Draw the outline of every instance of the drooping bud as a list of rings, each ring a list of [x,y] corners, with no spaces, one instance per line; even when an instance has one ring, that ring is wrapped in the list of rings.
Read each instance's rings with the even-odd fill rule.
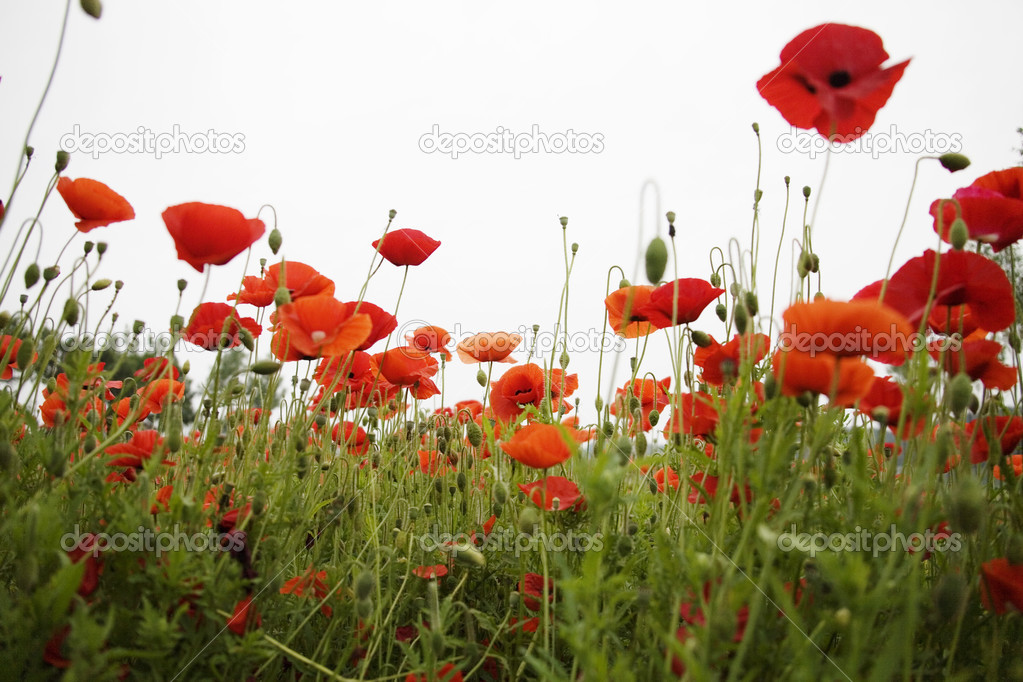
[[[61,271],[59,265],[55,265],[47,267],[43,271],[43,277],[45,282],[49,282],[59,276]]]
[[[479,447],[483,444],[484,435],[482,429],[474,422],[470,422],[467,428],[467,439],[472,447]]]
[[[716,315],[722,322],[726,320],[727,316],[727,307],[723,304],[720,303],[716,305],[715,310]]]
[[[938,159],[941,165],[948,170],[953,173],[966,168],[971,164],[970,160],[963,154],[950,152],[940,155]]]
[[[959,251],[963,250],[969,238],[969,231],[966,222],[961,218],[956,218],[952,223],[949,229],[949,239],[950,243],[955,250]]]
[[[736,306],[733,311],[733,318],[737,332],[741,335],[746,333],[749,321],[749,316],[745,306]]]
[[[987,500],[980,483],[975,478],[969,477],[960,478],[959,484],[952,494],[950,508],[950,520],[954,528],[965,533],[971,533],[979,529],[983,521]]]
[[[107,278],[103,278],[95,281],[92,285],[91,289],[94,291],[100,291],[108,287],[112,284],[111,280]]]
[[[712,340],[708,334],[699,330],[693,330],[691,334],[693,343],[700,348],[707,348],[712,344]]]
[[[269,360],[263,360],[255,363],[249,368],[252,373],[263,376],[273,374],[280,370],[282,366],[280,363]]]
[[[63,150],[57,150],[56,157],[55,169],[57,173],[63,172],[69,164],[70,158],[70,153]]]
[[[479,369],[476,378],[478,383],[481,387],[485,387],[487,383],[487,374],[481,369]]]
[[[369,599],[376,584],[375,578],[371,572],[367,570],[360,573],[356,579],[354,591],[357,600],[361,601]]]
[[[80,5],[84,12],[93,18],[98,20],[101,16],[102,10],[102,5],[100,0],[81,0]]]
[[[72,327],[78,323],[80,311],[77,301],[73,298],[69,298],[65,303],[62,315],[62,320]]]
[[[668,250],[665,241],[659,236],[653,239],[648,246],[645,257],[645,263],[646,275],[649,282],[656,285],[663,278],[666,268],[668,260]]]
[[[277,255],[283,241],[281,232],[275,227],[270,233],[268,237],[268,244],[273,254]]]
[[[656,426],[659,419],[659,410],[651,410],[647,418],[651,425],[652,426]]]
[[[23,340],[18,350],[16,357],[16,363],[18,368],[24,371],[31,365],[35,357],[34,348],[34,340],[30,338]]]
[[[710,284],[715,288],[719,288],[721,284],[721,277],[719,273],[713,272],[709,279]]]
[[[34,263],[29,265],[24,274],[25,287],[28,289],[32,288],[38,281],[41,273],[38,264]]]
[[[949,383],[948,388],[949,406],[951,411],[955,414],[960,414],[969,406],[973,391],[972,381],[968,375],[964,372],[959,372]]]

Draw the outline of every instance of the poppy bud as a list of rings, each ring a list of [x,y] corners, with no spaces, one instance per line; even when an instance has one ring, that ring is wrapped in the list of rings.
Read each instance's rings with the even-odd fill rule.
[[[970,165],[970,161],[965,155],[957,153],[946,153],[937,158],[941,165],[952,173],[966,168]]]
[[[478,383],[481,387],[485,387],[487,383],[487,376],[485,372],[481,369],[479,369],[476,378]]]
[[[59,265],[55,265],[47,267],[43,271],[43,277],[45,282],[49,282],[58,277],[61,271]]]
[[[273,254],[276,256],[282,244],[282,236],[280,231],[275,227],[270,233],[268,237],[268,244],[270,247]]]
[[[100,0],[81,0],[80,4],[84,12],[95,19],[99,19],[102,12],[102,5]]]
[[[518,530],[525,535],[532,535],[539,523],[539,513],[532,507],[526,507],[520,512],[518,520]]]
[[[28,303],[28,295],[26,294],[21,294],[19,297],[20,304],[23,306]]]
[[[577,254],[577,253],[579,249],[579,244],[574,242],[570,245],[571,252],[573,255]]]
[[[299,383],[299,387],[302,393],[308,392],[311,386],[311,381],[307,378],[303,378]]]
[[[100,291],[104,289],[109,287],[112,283],[111,279],[104,278],[98,280],[94,282],[91,288],[94,291]]]
[[[669,211],[666,213],[666,217],[668,221],[669,225],[673,225],[675,221],[676,217],[676,215],[674,211]]]
[[[24,151],[24,153],[27,159],[31,159],[34,153],[34,147],[30,145],[26,145]]]
[[[357,578],[355,584],[355,594],[357,600],[362,601],[369,599],[376,584],[375,578],[371,572],[367,570],[361,573]]]
[[[16,363],[18,368],[24,371],[32,364],[35,355],[34,350],[34,342],[32,338],[28,338],[23,340],[18,350],[16,357]]]
[[[182,445],[182,437],[180,429],[170,429],[167,439],[167,444],[169,452],[173,453],[177,453],[180,449]]]
[[[238,332],[242,345],[250,352],[254,351],[254,338],[251,332],[247,329],[243,327]]]
[[[475,422],[471,422],[467,429],[467,439],[472,447],[481,447],[484,437],[483,431]]]
[[[604,404],[603,403],[603,398],[598,395],[595,400],[595,407],[598,412],[600,412],[603,408]]]
[[[274,300],[275,305],[278,307],[282,306],[291,302],[291,298],[289,290],[282,286],[275,291]]]
[[[721,277],[717,272],[713,272],[710,277],[709,281],[712,286],[716,288],[720,287],[721,281]]]
[[[812,253],[810,257],[810,272],[815,273],[819,273],[819,257],[816,253]]]
[[[504,482],[500,481],[494,485],[493,492],[494,498],[497,503],[502,505],[506,503],[509,494],[507,486]]]
[[[368,620],[373,615],[373,604],[371,600],[367,599],[357,601],[357,612],[360,619],[364,621]]]
[[[651,410],[647,418],[651,426],[656,426],[659,419],[659,411],[655,410]]]
[[[95,246],[95,243],[91,241],[86,241],[83,245],[83,251],[87,256],[92,251]]]
[[[656,494],[659,492],[657,482],[654,478],[648,478],[647,481],[649,490],[652,494]]]
[[[953,248],[958,251],[963,250],[969,238],[969,233],[968,226],[962,218],[956,218],[952,223],[949,229],[949,240]]]
[[[280,370],[282,366],[281,364],[270,360],[265,360],[254,363],[249,369],[250,371],[258,375],[264,376],[273,374]]]
[[[631,285],[628,279],[624,278],[620,280],[619,285],[619,289],[624,288],[631,286]]]
[[[452,547],[451,554],[456,563],[467,566],[481,568],[486,566],[486,560],[482,553],[474,547],[467,541],[463,540]]]
[[[801,280],[809,274],[813,264],[811,256],[808,252],[804,251],[803,250],[797,264],[797,272]]]
[[[646,275],[649,282],[656,285],[662,278],[665,272],[668,259],[668,252],[666,244],[663,239],[658,236],[653,239],[648,246],[645,256],[645,263]]]
[[[184,324],[184,318],[180,315],[175,315],[171,317],[170,323],[172,332],[179,332],[183,328]]]
[[[62,316],[62,320],[66,322],[70,326],[74,326],[78,323],[80,310],[77,302],[74,298],[70,298],[65,303]]]
[[[755,134],[759,135],[760,130],[759,125],[757,122],[753,122],[752,127],[753,130]]]
[[[1008,335],[1008,342],[1010,347],[1017,353],[1019,353],[1021,349],[1021,339],[1018,333],[1015,329],[1011,329]]]
[[[763,195],[763,191],[759,188],[754,190],[754,204],[758,204],[761,199]]]
[[[744,306],[736,306],[733,311],[733,318],[737,332],[740,334],[745,334],[749,321],[748,312]]]
[[[808,186],[804,186],[802,190],[802,195],[803,193],[804,198],[808,199],[810,197],[811,193],[811,188]]]
[[[843,607],[837,610],[836,610],[833,617],[836,625],[841,629],[845,629],[851,621],[851,611],[847,607]]]
[[[559,220],[560,223],[563,228],[567,228],[568,220],[569,219],[565,216],[561,216]]]
[[[700,348],[706,348],[710,346],[712,342],[708,334],[699,330],[693,330],[691,334],[693,343]]]
[[[69,164],[70,159],[70,155],[67,151],[61,150],[57,150],[56,157],[55,169],[57,173],[63,172]]]
[[[960,478],[960,484],[953,492],[950,507],[950,517],[953,527],[966,533],[972,533],[981,527],[987,502],[985,494],[977,480],[971,477]]]
[[[965,373],[960,371],[949,383],[948,388],[949,402],[950,410],[955,414],[960,414],[969,406],[970,400],[973,395],[972,379]]]
[[[97,248],[97,253],[101,256],[107,251],[108,247],[107,243],[102,241],[97,243],[96,250]]]
[[[32,263],[27,268],[24,275],[25,285],[26,289],[29,289],[38,282],[40,275],[40,269],[37,263]]]
[[[567,351],[563,350],[560,356],[559,361],[560,366],[563,370],[566,369],[569,364],[570,359]]]
[[[616,547],[618,554],[623,558],[629,556],[633,550],[633,542],[631,538],[627,536],[623,536],[618,539]]]
[[[637,456],[640,457],[644,456],[648,446],[646,434],[641,431],[637,433],[635,440],[635,448]]]
[[[933,591],[932,596],[937,611],[940,617],[948,622],[956,619],[966,596],[969,592],[969,588],[962,576],[956,573],[949,572],[943,574],[939,579]]]
[[[186,360],[181,366],[180,371],[182,375],[187,375],[190,370],[190,361]]]
[[[721,321],[725,321],[727,317],[727,309],[725,305],[718,303],[715,308],[715,312],[717,316]]]

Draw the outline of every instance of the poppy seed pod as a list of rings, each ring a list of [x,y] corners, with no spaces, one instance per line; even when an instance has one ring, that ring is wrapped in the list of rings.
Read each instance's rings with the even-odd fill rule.
[[[59,276],[61,271],[59,265],[55,265],[47,267],[43,271],[43,275],[44,281],[49,282]]]
[[[676,213],[673,211],[669,211],[666,213],[666,217],[668,221],[669,225],[673,225],[675,221],[676,217]]]
[[[970,165],[970,161],[965,155],[957,153],[947,153],[941,155],[938,159],[941,165],[948,170],[953,173],[966,168]]]
[[[969,238],[969,231],[966,222],[961,218],[956,218],[952,223],[949,229],[949,239],[952,246],[955,250],[959,251],[963,250]]]
[[[560,223],[563,228],[567,228],[568,221],[568,217],[566,216],[561,216],[559,220]]]
[[[802,193],[804,197],[804,198],[809,199],[809,198],[811,194],[811,188],[808,186],[804,186],[802,189]]]

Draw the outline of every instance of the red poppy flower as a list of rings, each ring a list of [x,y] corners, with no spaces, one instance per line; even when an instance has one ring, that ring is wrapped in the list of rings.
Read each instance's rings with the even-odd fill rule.
[[[381,240],[373,241],[372,246],[379,249],[381,256],[393,264],[400,266],[416,266],[422,263],[440,246],[441,242],[435,240],[419,230],[411,229],[401,229],[387,233]]]
[[[195,308],[186,327],[182,330],[185,340],[205,350],[215,350],[219,348],[233,348],[242,344],[240,329],[245,328],[256,338],[262,333],[262,328],[254,319],[246,317],[242,318],[233,310],[231,305],[224,303],[208,302],[201,304]]]
[[[261,615],[252,606],[252,595],[248,595],[236,604],[233,614],[227,621],[227,627],[233,632],[240,636],[244,635],[248,629],[262,627]]]
[[[780,345],[783,350],[794,350],[816,356],[823,353],[839,357],[865,356],[888,364],[901,365],[913,347],[916,330],[898,310],[871,300],[835,301],[821,298],[811,302],[799,302],[792,305],[784,312]]]
[[[236,300],[240,303],[250,304],[259,307],[266,307],[273,304],[276,292],[282,285],[280,279],[281,269],[285,270],[285,280],[283,284],[288,291],[292,301],[307,296],[322,295],[333,296],[335,291],[335,283],[308,265],[294,260],[270,265],[262,277],[249,276],[243,277],[242,290],[238,293],[233,293],[226,297],[228,301]]]
[[[979,254],[969,251],[952,251],[941,254],[939,261],[934,250],[928,250],[921,256],[913,258],[901,267],[889,280],[883,302],[903,314],[913,327],[918,327],[928,306],[936,262],[939,266],[933,304],[953,306],[967,303],[973,318],[978,326],[989,331],[999,331],[1009,326],[1016,319],[1012,285],[999,265]],[[867,286],[853,297],[857,300],[878,300],[883,283],[879,281]]]
[[[1023,454],[1014,454],[1009,457],[1015,478],[1023,477]],[[1002,480],[1003,476],[1000,465],[994,465],[992,468],[992,474],[995,479]]]
[[[637,314],[644,316],[657,328],[666,328],[675,325],[688,324],[697,320],[708,305],[726,291],[713,286],[707,281],[697,278],[684,278],[659,286],[651,292],[648,303],[637,311]]]
[[[705,348],[697,347],[694,354],[694,364],[702,369],[701,378],[703,382],[719,387],[735,379],[739,368],[744,358],[751,358],[753,363],[760,362],[767,353],[770,341],[766,334],[752,334],[740,335],[736,334],[732,340],[723,345],[716,342],[714,338],[710,337],[711,345]]]
[[[653,477],[657,485],[657,489],[659,493],[664,493],[668,486],[677,490],[680,482],[680,478],[673,468],[667,467],[661,467]]]
[[[462,362],[468,364],[488,362],[516,363],[515,359],[509,356],[521,342],[523,338],[518,334],[502,332],[494,333],[482,333],[466,338],[457,345],[456,350]]]
[[[484,406],[480,401],[470,399],[456,402],[454,406],[450,406],[436,409],[434,414],[457,419],[459,424],[465,424],[476,419],[483,412]]]
[[[697,436],[709,436],[713,434],[719,419],[719,412],[723,402],[719,398],[703,392],[681,394],[680,407],[675,406],[676,401],[675,397],[670,398],[673,408],[671,416],[666,425],[663,432],[666,439],[674,433],[682,433]]]
[[[424,474],[431,477],[443,476],[448,472],[447,462],[447,457],[436,450],[427,450],[419,449],[417,453],[420,465],[419,471]],[[414,471],[409,473],[415,473]]]
[[[84,178],[73,180],[67,177],[60,177],[56,188],[77,220],[76,228],[84,233],[98,227],[103,227],[115,222],[130,220],[135,218],[134,210],[126,199],[112,190],[105,184],[95,180]]]
[[[439,389],[430,377],[434,376],[439,370],[439,363],[430,353],[410,346],[402,346],[373,356],[382,376],[390,383],[396,386],[408,387],[412,396],[418,399],[424,399],[440,394]]]
[[[650,413],[656,409],[659,413],[669,402],[668,394],[671,378],[666,377],[659,381],[651,379],[644,379],[626,382],[623,386],[617,389],[614,402],[609,409],[612,415],[626,414],[631,433],[635,434],[640,427],[644,431],[648,431],[654,427],[650,422]],[[642,422],[639,427],[634,422],[632,411],[629,407],[631,397],[639,400],[642,417]]]
[[[1004,170],[991,172],[975,180],[970,186],[957,190],[952,196],[960,205],[961,216],[967,226],[970,238],[981,242],[990,243],[994,251],[998,252],[1023,238],[1023,167],[1015,167]],[[957,215],[954,202],[937,200],[930,205],[930,212],[934,219],[933,229],[938,232],[938,211],[941,210],[942,239],[950,244],[949,229]]]
[[[446,361],[450,361],[453,357],[446,347],[451,341],[450,334],[442,328],[437,326],[428,325],[419,327],[412,332],[406,335],[406,340],[409,345],[418,349],[432,353],[440,353],[444,355]]]
[[[13,378],[13,371],[17,366],[17,356],[23,340],[5,334],[0,340],[0,359],[6,358],[6,362],[4,363],[0,372],[0,380],[9,380]],[[34,352],[32,361],[34,362],[39,357]]]
[[[690,492],[687,501],[692,504],[710,504],[699,489],[702,488],[712,500],[716,496],[719,483],[719,477],[698,471],[690,479]],[[740,490],[738,484],[734,484],[729,498],[732,504],[739,506],[742,502]],[[752,500],[752,490],[746,485],[744,491],[747,504]]]
[[[523,597],[523,604],[531,611],[541,611],[545,582],[547,589],[547,601],[552,602],[554,598],[554,592],[555,584],[553,579],[549,578],[545,581],[542,575],[530,572],[525,574],[519,585],[519,590]]]
[[[463,682],[463,677],[462,672],[451,663],[447,663],[442,666],[430,676],[422,675],[418,675],[411,673],[406,676],[405,682],[426,682],[429,680],[436,680],[436,682]]]
[[[580,436],[586,436],[577,430],[556,425],[536,423],[527,425],[515,433],[509,441],[501,444],[501,448],[510,456],[529,468],[546,469],[568,460],[576,450]]]
[[[999,615],[1006,614],[1010,605],[1017,610],[1023,611],[1023,564],[1010,564],[1006,558],[1000,558],[983,563],[981,567],[981,595],[984,608],[995,611]]]
[[[265,225],[260,219],[246,219],[240,211],[228,207],[197,202],[191,202],[170,207],[163,212],[162,216],[166,226],[175,243],[179,259],[185,261],[201,273],[206,265],[223,265],[248,248],[265,233]]]
[[[774,376],[779,379],[783,396],[798,397],[808,392],[815,394],[828,396],[832,405],[849,407],[867,394],[872,386],[874,374],[870,367],[858,358],[837,358],[833,355],[822,354],[812,358],[809,354],[796,351],[783,352],[779,350],[773,355],[772,362]]]
[[[1002,454],[1007,455],[1013,452],[1023,439],[1023,418],[1016,416],[988,416],[967,423],[963,428],[967,438],[972,438],[971,455],[971,463],[978,464],[989,461],[990,454],[992,447],[997,448]],[[990,442],[989,438],[995,440],[994,445]]]
[[[880,377],[874,376],[872,381],[870,389],[860,400],[858,404],[858,410],[885,424],[895,433],[902,415],[904,400],[903,387],[890,377]],[[907,415],[900,440],[918,435],[923,431],[926,421],[925,417],[914,417]]]
[[[370,443],[365,430],[361,427],[350,421],[346,421],[334,425],[332,432],[332,437],[334,442],[345,446],[346,451],[350,454],[360,455],[364,455],[368,453]]]
[[[165,512],[169,510],[170,501],[173,494],[173,485],[169,484],[161,487],[157,492],[155,496],[155,501],[151,506],[150,513],[155,515],[161,511]]]
[[[352,302],[347,304],[352,306],[357,313],[368,315],[372,325],[368,337],[355,349],[359,351],[366,351],[378,341],[388,336],[397,326],[397,318],[378,306],[363,300],[361,303]]]
[[[311,564],[304,574],[288,580],[279,590],[281,594],[293,594],[299,597],[311,596],[322,602],[328,595],[329,591],[325,582],[327,575],[325,570],[315,572]],[[321,607],[321,612],[328,617],[332,617],[332,607],[324,603]]]
[[[73,549],[67,552],[69,560],[74,564],[84,560],[85,568],[77,592],[81,596],[86,597],[90,595],[97,589],[99,577],[103,572],[103,564],[98,555],[103,548],[96,546],[96,536],[90,532],[79,537]]]
[[[647,315],[646,307],[654,290],[654,286],[644,285],[635,285],[620,288],[606,297],[604,302],[608,315],[608,323],[617,335],[627,338],[635,338],[648,335],[665,325],[654,325]]]
[[[147,358],[143,361],[143,367],[135,372],[134,376],[144,383],[159,378],[170,378],[176,380],[179,378],[179,371],[177,367],[170,362],[167,358],[161,357]]]
[[[341,356],[354,349],[364,342],[372,330],[372,321],[368,314],[354,313],[354,303],[341,303],[331,296],[319,295],[304,297],[279,307],[277,311],[278,328],[271,342],[271,350],[280,360],[313,359],[323,356]]]
[[[871,127],[880,108],[884,106],[908,64],[908,60],[887,68],[880,67],[889,58],[879,35],[867,29],[839,24],[824,24],[799,33],[781,52],[781,66],[763,76],[757,83],[758,92],[779,111],[790,125],[805,129],[816,128],[821,135],[840,142],[849,142],[859,137]]]
[[[928,317],[928,325],[935,333],[945,335],[958,334],[965,338],[980,328],[976,322],[975,318],[968,305],[957,305],[953,306],[943,305],[934,305]]]
[[[159,432],[154,430],[143,430],[133,434],[129,441],[112,445],[106,448],[106,455],[117,456],[107,462],[107,466],[116,467],[125,467],[135,470],[141,470],[148,460],[163,453],[163,439]],[[162,463],[168,465],[172,465],[176,463],[165,458]],[[129,479],[134,481],[134,474],[130,474]]]
[[[412,570],[412,573],[418,577],[425,579],[439,578],[448,574],[448,568],[442,564],[428,566],[424,565],[419,566]]]
[[[535,504],[542,509],[554,511],[554,500],[558,501],[557,511],[573,510],[579,507],[584,501],[583,497],[577,485],[570,480],[560,476],[548,476],[541,480],[528,484],[518,484],[519,489]]]
[[[185,384],[168,378],[153,381],[139,389],[138,394],[141,399],[140,407],[152,414],[160,414],[165,404],[183,399],[185,388]]]
[[[997,341],[982,338],[964,339],[959,349],[952,347],[945,349],[946,344],[939,342],[933,343],[930,352],[931,357],[941,363],[946,372],[952,375],[964,372],[974,381],[980,380],[986,389],[1008,390],[1014,386],[1017,380],[1017,368],[1003,364],[998,360],[1003,346]]]
[[[498,380],[492,383],[490,395],[490,403],[495,417],[506,422],[514,421],[529,404],[539,409],[543,401],[546,388],[545,384],[547,377],[542,368],[533,363],[524,365],[511,368]],[[555,405],[563,398],[572,394],[578,387],[577,375],[564,375],[560,369],[551,370],[549,384],[551,399]],[[564,396],[560,393],[564,382]],[[552,412],[556,410],[552,404]]]
[[[378,373],[378,368],[371,355],[363,351],[356,351],[342,356],[324,357],[317,366],[313,374],[313,379],[322,386],[333,392],[339,392],[347,388],[354,391],[371,384]]]

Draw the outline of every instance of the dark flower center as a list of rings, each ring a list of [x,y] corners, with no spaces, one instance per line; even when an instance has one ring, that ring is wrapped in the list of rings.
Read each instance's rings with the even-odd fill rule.
[[[831,73],[828,78],[829,85],[834,88],[841,88],[846,86],[850,83],[852,79],[849,73],[844,70],[840,70]]]

